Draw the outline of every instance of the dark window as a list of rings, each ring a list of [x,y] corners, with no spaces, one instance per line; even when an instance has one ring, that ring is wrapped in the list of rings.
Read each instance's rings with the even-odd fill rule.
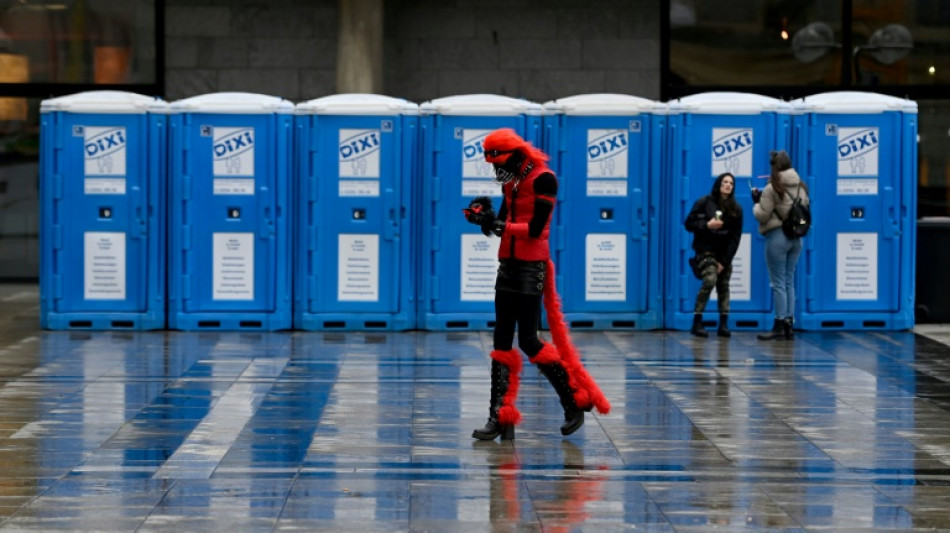
[[[84,91],[105,89],[120,90],[161,97],[163,90],[163,49],[157,39],[164,34],[163,0],[18,0],[0,3],[0,279],[36,279],[39,274],[38,232],[39,220],[39,106],[42,99]]]

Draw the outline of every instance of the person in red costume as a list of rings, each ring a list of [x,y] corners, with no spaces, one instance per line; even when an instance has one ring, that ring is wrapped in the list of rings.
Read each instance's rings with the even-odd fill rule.
[[[556,176],[546,164],[550,158],[508,127],[487,134],[483,145],[485,160],[493,165],[495,181],[502,184],[503,202],[496,214],[493,209],[491,199],[484,197],[475,198],[464,212],[468,221],[479,226],[484,234],[501,237],[498,271],[495,288],[495,324],[491,357],[491,397],[488,422],[483,428],[474,430],[473,438],[486,440],[514,438],[514,427],[522,418],[515,405],[522,364],[521,353],[512,346],[517,326],[518,345],[555,389],[564,411],[563,435],[571,435],[583,425],[585,413],[594,408],[603,415],[609,412],[610,404],[584,367],[569,335],[554,282],[554,265],[550,258],[548,239],[551,216],[555,206],[558,183]],[[543,342],[538,336],[542,298],[547,312],[553,343]]]

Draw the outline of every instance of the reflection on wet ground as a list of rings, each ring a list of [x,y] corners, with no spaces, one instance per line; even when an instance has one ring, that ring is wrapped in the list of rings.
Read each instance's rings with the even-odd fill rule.
[[[950,531],[950,347],[914,333],[803,333],[793,342],[759,342],[752,333],[737,333],[730,339],[694,339],[684,332],[588,332],[574,334],[590,369],[614,406],[610,416],[590,416],[578,434],[564,438],[557,432],[562,418],[555,394],[532,366],[526,364],[518,406],[526,417],[514,441],[479,442],[469,436],[487,417],[489,333],[322,333],[42,332],[37,329],[35,299],[0,293],[0,530],[219,531],[331,530],[336,531],[545,531],[606,530],[667,531]]]

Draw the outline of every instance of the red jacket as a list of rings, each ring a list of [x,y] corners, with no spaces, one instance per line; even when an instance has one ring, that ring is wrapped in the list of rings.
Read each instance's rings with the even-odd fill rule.
[[[509,182],[503,186],[504,200],[505,230],[502,236],[499,251],[499,259],[515,259],[525,261],[547,261],[550,257],[548,238],[552,209],[543,215],[544,219],[535,221],[535,226],[543,222],[543,229],[537,237],[529,236],[529,224],[535,217],[535,210],[538,200],[549,203],[553,207],[555,200],[553,196],[539,196],[535,191],[535,180],[544,174],[549,174],[553,179],[554,173],[543,164],[536,164],[526,177]]]

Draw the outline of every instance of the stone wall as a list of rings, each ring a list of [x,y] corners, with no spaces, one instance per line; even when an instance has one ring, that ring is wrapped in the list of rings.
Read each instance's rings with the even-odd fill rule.
[[[659,98],[660,22],[659,0],[603,0],[594,2],[578,0],[384,0],[383,89],[378,92],[418,102],[456,94],[487,93],[508,95],[540,102],[575,94],[602,92],[624,93],[654,99]],[[281,96],[296,102],[335,93],[339,17],[338,2],[348,0],[166,0],[166,99],[171,100],[217,91],[247,91]]]

